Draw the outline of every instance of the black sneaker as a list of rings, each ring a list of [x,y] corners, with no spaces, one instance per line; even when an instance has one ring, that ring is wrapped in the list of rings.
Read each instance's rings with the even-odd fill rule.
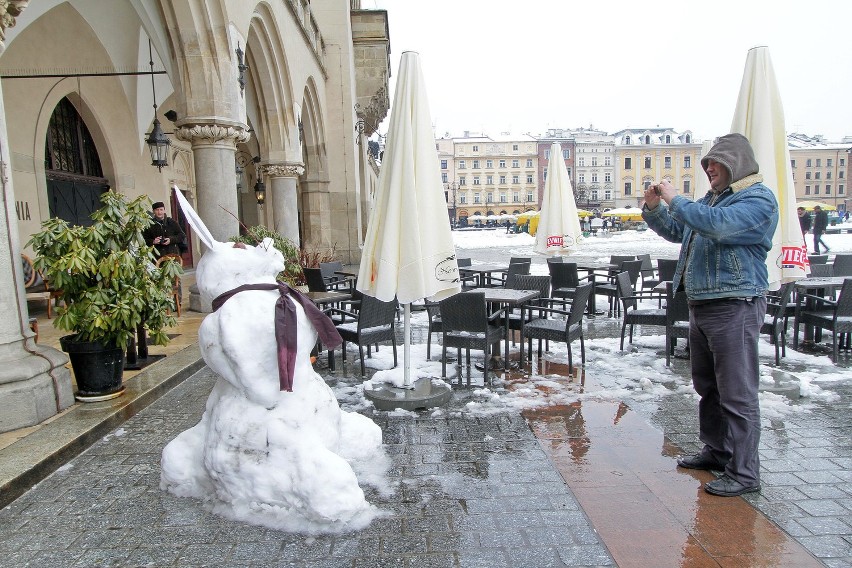
[[[684,457],[677,459],[677,465],[681,467],[690,469],[723,471],[725,467],[725,464],[719,462],[700,453],[690,456]]]
[[[761,491],[761,485],[748,486],[744,485],[725,474],[719,478],[705,484],[704,488],[706,492],[715,495],[728,497],[737,496],[747,493]]]

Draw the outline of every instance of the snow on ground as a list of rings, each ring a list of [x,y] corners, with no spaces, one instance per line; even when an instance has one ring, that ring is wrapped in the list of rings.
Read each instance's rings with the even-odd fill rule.
[[[532,375],[524,385],[508,385],[499,380],[492,385],[471,389],[471,399],[460,412],[481,415],[568,403],[587,398],[616,400],[655,401],[667,396],[698,398],[690,382],[688,367],[684,365],[665,366],[663,334],[634,335],[634,344],[619,348],[620,337],[586,338],[586,377],[593,377],[598,390],[582,392],[563,376]],[[795,412],[807,412],[814,401],[831,402],[839,397],[831,390],[831,383],[850,380],[849,369],[835,366],[827,355],[806,354],[794,351],[789,345],[781,369],[792,370],[799,379],[802,399],[794,403],[785,397],[767,392],[760,394],[763,418],[778,418]],[[499,230],[453,231],[458,257],[470,256],[475,264],[505,262],[511,256],[533,257],[532,274],[548,274],[544,257],[533,253],[534,238],[526,234],[509,234]],[[585,259],[607,261],[611,254],[651,254],[653,258],[678,256],[680,245],[666,242],[650,230],[615,233],[584,239],[575,254]],[[381,370],[362,386],[341,385],[334,390],[343,407],[354,410],[371,406],[363,397],[363,388],[373,383],[386,382],[398,385],[402,382],[402,348],[399,352],[400,365],[394,370],[391,348],[383,347],[365,365]],[[426,361],[426,343],[411,344],[411,377],[441,377],[440,347],[434,334],[431,361]],[[774,348],[763,335],[760,344],[761,382],[770,383],[774,360]],[[852,235],[841,234],[823,236],[833,252],[852,252]],[[564,344],[551,343],[544,360],[567,363],[567,350]],[[413,312],[412,326],[426,326],[426,312]],[[472,382],[482,384],[482,371],[471,370]],[[575,361],[579,361],[579,341],[573,344]],[[457,367],[448,363],[447,372],[453,378]],[[605,308],[606,298],[598,297],[598,308]],[[433,411],[436,416],[450,411],[439,408]],[[477,360],[477,352],[471,352],[472,359]],[[351,361],[357,360],[357,348]]]

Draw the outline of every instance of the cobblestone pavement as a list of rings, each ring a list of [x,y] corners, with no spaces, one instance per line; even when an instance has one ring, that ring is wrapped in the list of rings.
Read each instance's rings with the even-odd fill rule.
[[[159,489],[159,456],[166,442],[198,421],[214,379],[212,372],[205,368],[51,476],[0,513],[0,554],[6,567],[175,566],[412,567],[524,567],[613,565],[611,559],[578,505],[519,414],[471,418],[397,417],[380,412],[374,418],[383,429],[385,443],[394,463],[390,473],[399,488],[390,498],[368,492],[368,500],[391,514],[357,533],[309,538],[229,521],[204,510],[197,500],[178,498]]]

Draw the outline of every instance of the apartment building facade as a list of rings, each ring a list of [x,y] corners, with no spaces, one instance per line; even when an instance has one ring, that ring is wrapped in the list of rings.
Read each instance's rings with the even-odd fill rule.
[[[615,206],[615,154],[614,137],[602,131],[591,129],[574,130],[575,156],[573,182],[576,201],[579,208],[598,211]]]
[[[573,130],[553,129],[548,129],[544,136],[538,138],[537,156],[538,154],[537,197],[538,203],[543,203],[544,187],[548,172],[551,148],[553,143],[559,143],[561,147],[562,157],[573,185],[573,180],[575,149]]]
[[[797,200],[813,200],[831,205],[842,211],[848,210],[850,205],[848,190],[849,160],[852,143],[828,143],[820,137],[812,137],[796,133],[788,135],[788,142],[796,196]]]
[[[654,128],[650,129],[624,129],[613,134],[616,163],[616,192],[612,201],[616,207],[639,207],[643,201],[645,188],[663,179],[669,180],[683,195],[694,198],[699,175],[704,175],[700,162],[702,145],[695,141],[691,131],[678,132],[669,128]]]

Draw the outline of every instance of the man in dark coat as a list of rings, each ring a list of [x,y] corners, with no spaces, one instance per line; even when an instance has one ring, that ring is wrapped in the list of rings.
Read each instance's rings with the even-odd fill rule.
[[[803,237],[811,228],[811,218],[807,211],[806,211],[804,207],[798,207],[797,212],[801,230]]]
[[[143,231],[143,235],[147,245],[154,246],[156,250],[157,258],[168,255],[180,255],[180,245],[186,244],[186,237],[182,230],[176,221],[166,215],[164,202],[156,202],[152,204],[153,216],[153,224]]]
[[[822,239],[822,237],[828,225],[828,217],[827,212],[822,210],[821,206],[815,206],[814,209],[813,234],[814,246],[814,254],[819,255],[820,253],[820,243],[825,249],[825,253],[829,252],[829,248]]]

